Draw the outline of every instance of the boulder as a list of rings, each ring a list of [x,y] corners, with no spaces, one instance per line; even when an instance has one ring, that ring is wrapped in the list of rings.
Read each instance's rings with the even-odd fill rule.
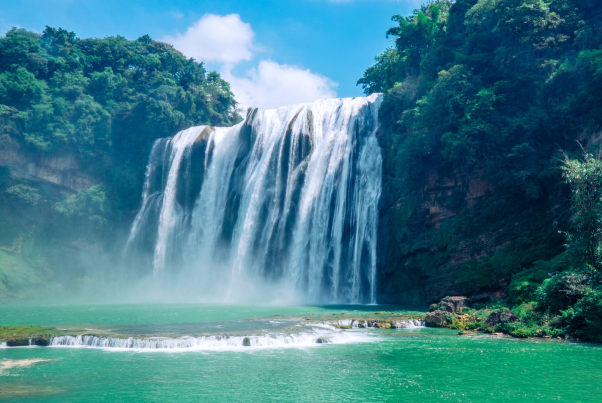
[[[520,320],[513,312],[506,308],[499,311],[496,311],[490,314],[490,315],[484,323],[484,327],[493,327],[501,323],[512,322]]]
[[[37,335],[31,337],[31,345],[44,346],[48,346],[50,343],[51,339],[50,335]]]
[[[451,297],[447,297],[441,300],[439,304],[439,309],[444,309],[450,313],[455,313],[462,312],[463,308],[470,306],[470,301],[467,297],[459,296],[455,296]]]
[[[429,327],[437,327],[444,326],[450,323],[447,318],[449,314],[448,312],[440,310],[436,310],[428,313],[427,312],[425,320],[425,325]]]
[[[383,329],[391,329],[391,327],[392,327],[390,322],[376,322],[375,325],[376,328]]]
[[[29,338],[27,337],[14,337],[6,341],[6,345],[9,347],[29,346]]]

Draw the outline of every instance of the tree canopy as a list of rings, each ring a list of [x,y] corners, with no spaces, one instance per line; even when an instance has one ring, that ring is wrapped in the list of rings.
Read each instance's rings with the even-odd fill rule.
[[[236,103],[228,83],[215,72],[207,72],[202,63],[187,58],[168,44],[152,40],[147,34],[133,41],[120,36],[97,39],[83,39],[64,29],[47,27],[41,35],[14,27],[0,41],[0,143],[17,145],[25,150],[46,154],[72,152],[78,157],[83,168],[106,184],[112,203],[118,207],[116,211],[134,209],[138,202],[144,168],[152,142],[157,138],[169,136],[186,127],[199,124],[230,125],[241,120],[235,111]]]
[[[385,92],[385,98],[379,115],[387,131],[395,134],[391,139],[396,166],[401,169],[425,160],[429,163],[467,171],[508,164],[513,158],[517,167],[511,173],[512,181],[522,186],[525,193],[535,199],[541,197],[544,185],[535,176],[548,161],[538,158],[536,162],[528,155],[550,155],[553,148],[575,149],[574,140],[600,129],[602,122],[602,5],[594,0],[433,0],[406,17],[397,15],[392,18],[398,25],[388,30],[387,36],[394,39],[394,45],[377,58],[374,66],[368,68],[359,82],[366,93]],[[409,168],[407,172],[419,173]]]

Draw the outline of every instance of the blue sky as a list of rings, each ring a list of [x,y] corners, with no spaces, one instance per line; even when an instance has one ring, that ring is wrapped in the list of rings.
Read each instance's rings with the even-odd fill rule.
[[[48,25],[75,31],[79,37],[104,37],[118,34],[132,40],[146,33],[154,39],[170,42],[186,55],[205,62],[208,68],[218,71],[231,82],[235,93],[244,106],[274,107],[278,105],[334,96],[345,97],[362,95],[361,88],[355,85],[357,80],[390,43],[385,37],[386,30],[394,24],[390,19],[393,14],[408,15],[423,2],[419,0],[264,0],[257,1],[231,0],[162,1],[156,0],[20,0],[0,2],[0,30],[3,34],[14,25],[40,33]]]

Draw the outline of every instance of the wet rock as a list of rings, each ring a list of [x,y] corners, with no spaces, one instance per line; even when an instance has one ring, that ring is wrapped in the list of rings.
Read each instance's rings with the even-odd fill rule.
[[[470,307],[470,299],[466,297],[460,296],[455,296],[451,297],[447,297],[441,300],[439,303],[430,305],[429,308],[431,312],[438,310],[445,311],[452,314],[462,312],[464,307]]]
[[[459,296],[455,296],[446,298],[440,302],[447,304],[447,311],[451,313],[455,313],[462,312],[463,308],[470,306],[470,301],[467,297]]]
[[[426,314],[425,325],[428,327],[437,327],[444,326],[451,323],[447,318],[449,314],[448,312],[440,310],[435,310],[434,312],[430,312]]]
[[[246,347],[250,347],[251,346],[251,342],[249,337],[245,337],[243,340],[243,341],[242,345]]]
[[[9,347],[28,346],[29,344],[29,338],[23,337],[15,337],[6,341],[6,345]]]
[[[493,327],[501,323],[512,322],[520,320],[513,312],[506,308],[492,313],[490,315],[484,323],[484,327]]]
[[[50,343],[50,336],[46,335],[36,335],[38,336],[33,336],[31,339],[31,345],[42,346],[48,346]]]
[[[329,339],[324,337],[321,337],[316,340],[316,343],[321,344],[329,343],[330,341]]]
[[[391,329],[391,327],[392,327],[390,322],[376,322],[375,325],[376,328],[383,329]]]

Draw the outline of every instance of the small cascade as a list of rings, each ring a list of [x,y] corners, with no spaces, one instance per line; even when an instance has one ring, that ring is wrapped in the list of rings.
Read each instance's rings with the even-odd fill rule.
[[[379,125],[376,116],[382,97],[376,94],[365,98],[331,99],[267,110],[250,109],[244,121],[230,128],[202,126],[189,128],[168,139],[155,141],[148,163],[140,210],[132,225],[125,253],[152,255],[152,272],[155,277],[168,280],[180,273],[187,273],[187,278],[200,278],[209,283],[218,282],[230,284],[229,292],[234,294],[236,281],[276,284],[297,292],[305,302],[376,303],[376,259],[378,204],[381,192],[382,158],[376,135]]]
[[[316,328],[312,330],[295,334],[272,334],[241,336],[202,336],[198,337],[186,336],[175,338],[158,337],[150,338],[137,338],[133,337],[125,338],[103,337],[91,335],[81,335],[73,336],[69,335],[57,336],[52,339],[49,346],[54,347],[76,347],[110,349],[155,350],[230,350],[244,348],[302,348],[326,344],[335,344],[369,342],[378,340],[374,337],[366,334],[341,332],[333,329]]]
[[[356,329],[361,328],[367,328],[374,329],[382,327],[379,323],[379,321],[373,320],[345,319],[332,322],[325,322],[326,325],[334,325],[339,327]],[[425,322],[415,319],[399,319],[401,320],[387,322],[390,324],[390,328],[397,329],[410,329],[421,328],[425,327]]]

